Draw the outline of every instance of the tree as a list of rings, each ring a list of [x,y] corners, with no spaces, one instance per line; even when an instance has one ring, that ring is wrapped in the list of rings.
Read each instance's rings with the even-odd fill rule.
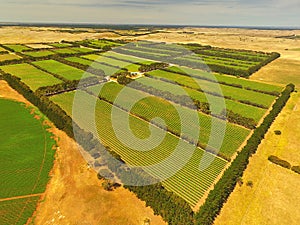
[[[253,181],[249,181],[245,184],[248,186],[252,188],[253,186]]]

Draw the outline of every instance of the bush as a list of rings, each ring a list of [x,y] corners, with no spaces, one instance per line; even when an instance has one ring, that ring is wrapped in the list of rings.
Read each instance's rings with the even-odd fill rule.
[[[291,164],[288,162],[279,158],[276,156],[272,156],[274,155],[268,157],[268,159],[269,161],[275,164],[283,167],[289,169],[291,169]]]
[[[275,135],[281,135],[281,131],[280,130],[276,130],[274,131]]]
[[[290,169],[293,171],[299,174],[300,174],[300,166],[294,166]]]
[[[253,181],[248,181],[246,184],[247,186],[252,188],[254,184],[253,185]]]

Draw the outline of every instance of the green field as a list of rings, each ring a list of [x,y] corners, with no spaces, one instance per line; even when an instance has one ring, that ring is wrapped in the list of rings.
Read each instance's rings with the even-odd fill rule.
[[[20,197],[19,200],[0,201],[0,215],[1,221],[6,224],[24,224],[31,215],[35,208],[38,198],[21,198],[24,196],[35,194],[44,193],[49,179],[49,173],[52,167],[54,158],[54,152],[53,148],[55,141],[51,138],[52,134],[45,130],[48,128],[43,125],[43,119],[39,120],[34,118],[34,115],[30,113],[32,108],[26,108],[24,104],[4,99],[0,99],[0,162],[1,171],[0,176],[1,183],[0,188],[0,199]],[[39,116],[43,117],[40,113]],[[19,221],[16,220],[20,217]],[[2,212],[10,213],[7,214]]]
[[[190,138],[189,139],[197,142],[199,140],[202,145],[207,145],[211,131],[211,123],[212,125],[211,117],[202,113],[197,113],[201,125],[189,120],[181,121],[177,112],[181,112],[183,116],[187,114],[187,118],[192,118],[193,112],[191,109],[185,108],[178,105],[173,106],[170,102],[160,98],[152,96],[143,92],[130,88],[125,87],[126,88],[126,96],[122,96],[118,103],[123,108],[130,110],[130,105],[135,102],[133,101],[134,97],[138,97],[142,100],[135,104],[131,111],[135,115],[148,121],[150,121],[156,117],[162,118],[165,122],[169,130],[176,134],[181,134]],[[226,127],[226,131],[223,144],[220,150],[221,153],[230,158],[235,152],[249,134],[250,132],[244,128],[227,123]],[[119,93],[124,87],[114,82],[111,82],[104,85],[101,90],[100,96],[112,102],[114,102]],[[95,93],[98,88],[96,85],[87,89]],[[196,130],[199,130],[199,138],[194,139],[193,136]],[[221,128],[224,121],[218,120],[216,126]],[[186,128],[185,132],[181,132],[182,127],[181,125],[182,121],[185,124]],[[217,146],[209,146],[213,148],[217,148]],[[164,124],[160,123],[158,124],[162,125]]]
[[[260,104],[268,108],[269,108],[272,103],[277,97],[257,92],[234,87],[226,85],[220,84],[220,87],[224,96],[228,96],[236,100],[249,101],[255,103]],[[150,75],[154,77],[162,78],[176,82],[182,85],[196,89],[200,88],[204,91],[217,92],[216,86],[214,83],[204,80],[183,76],[175,73],[159,70],[155,70],[157,71],[152,71],[148,73]]]
[[[106,52],[102,55],[107,56],[109,56],[117,59],[123,61],[121,60],[126,61],[128,61],[132,63],[137,63],[150,64],[156,61],[149,60],[145,61],[145,59],[140,58],[128,55],[121,54],[113,51],[108,51],[110,52]]]
[[[59,49],[54,49],[50,51],[54,51],[52,52],[59,54],[74,54],[78,53],[78,51],[74,49],[70,48],[61,48]]]
[[[169,92],[175,95],[178,95],[178,88],[184,90],[186,94],[190,96],[193,99],[199,100],[201,102],[208,102],[207,96],[209,96],[210,101],[213,103],[217,103],[219,97],[214,96],[189,88],[183,87],[163,81],[146,77],[142,77],[142,78],[137,79],[137,81],[143,84],[156,89]],[[266,109],[262,109],[257,107],[245,104],[240,103],[232,100],[226,99],[225,100],[226,110],[230,110],[243,116],[247,118],[252,118],[257,122],[259,121],[266,112],[267,110]],[[215,104],[215,112],[218,113],[222,112],[224,108],[220,105],[219,104]]]
[[[4,55],[0,55],[0,62],[8,61],[11,60],[20,59],[22,58],[14,54],[2,54]]]
[[[79,63],[83,65],[87,65],[93,67],[91,68],[99,69],[103,70],[106,75],[109,76],[110,76],[120,71],[120,70],[114,67],[106,65],[101,64],[90,60],[79,57],[69,57],[65,59],[71,62],[74,62]]]
[[[64,64],[54,60],[42,60],[44,61],[39,61],[33,62],[33,64],[38,66],[51,73],[57,74],[58,75],[66,79],[71,80],[79,80],[82,78],[93,76],[92,74],[86,72],[74,67]]]
[[[110,65],[115,66],[122,68],[126,67],[127,66],[131,64],[123,61],[122,61],[101,56],[101,55],[92,54],[90,55],[86,55],[81,57],[92,61],[100,62],[101,63],[105,63]]]
[[[22,82],[23,82],[27,85],[34,91],[41,87],[50,86],[60,83],[62,83],[62,81],[45,72],[40,70],[29,64],[12,64],[14,65],[0,66],[0,67],[4,72],[8,73],[17,77],[21,78]]]
[[[194,76],[200,79],[212,80],[212,81],[216,80],[220,82],[223,82],[229,85],[232,84],[240,85],[244,88],[250,88],[256,90],[271,92],[281,92],[283,89],[283,87],[269,84],[252,81],[249,80],[244,78],[239,78],[232,76],[208,73],[200,70],[193,69],[186,67],[178,67],[172,66],[167,69],[174,72],[185,73],[188,75]]]
[[[71,49],[81,53],[86,53],[96,51],[93,49],[82,47],[72,47],[74,48],[69,48]]]
[[[43,57],[48,56],[56,54],[49,50],[43,50],[41,51],[24,52],[23,54],[29,56],[34,57],[38,57],[36,58],[40,57]]]
[[[112,127],[111,116],[111,111],[114,106],[101,100],[97,100],[96,109],[96,120],[98,133],[104,145],[110,146],[115,151],[128,163],[132,165],[153,165],[168,157],[174,150],[178,144],[180,149],[179,152],[185,156],[187,153],[188,149],[195,149],[194,147],[172,135],[167,133],[162,143],[150,151],[144,152],[131,149],[122,143],[116,136]],[[208,169],[201,171],[199,169],[199,161],[204,157],[210,157],[211,155],[202,151],[201,149],[197,149],[185,167],[169,179],[162,183],[170,190],[180,196],[193,206],[195,205],[207,189],[214,181],[226,164],[226,161],[216,157]],[[151,130],[159,129],[138,118],[130,116],[130,125],[134,134],[139,134],[138,138],[145,138],[150,135],[149,126]],[[51,97],[51,100],[58,104],[70,115],[72,114],[72,105],[75,92],[70,92]],[[83,103],[82,108],[89,108],[89,103],[95,98],[82,92],[86,99]],[[83,129],[91,130],[90,124],[82,120],[76,121]],[[82,113],[82,118],[92,118],[93,112],[84,109]],[[127,115],[127,113],[117,108],[114,109],[118,111],[118,115],[122,114]],[[180,182],[180,185],[176,182],[184,180],[188,182]],[[121,118],[118,122],[122,123]],[[162,169],[162,174],[165,169]]]
[[[72,44],[66,43],[50,43],[52,44],[48,44],[48,45],[58,48],[63,48],[72,46]]]
[[[25,225],[29,218],[31,218],[33,214],[36,209],[38,201],[39,201],[39,197],[29,197],[31,198],[26,198],[14,200],[12,200],[0,202],[0,219],[1,225],[13,225],[11,224],[18,225]]]
[[[15,52],[22,52],[26,50],[30,50],[32,49],[24,45],[18,44],[5,44],[4,46],[10,49]]]

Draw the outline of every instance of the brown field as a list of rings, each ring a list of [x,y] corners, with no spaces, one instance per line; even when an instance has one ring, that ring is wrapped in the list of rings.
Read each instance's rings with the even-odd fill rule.
[[[274,225],[280,224],[298,225],[300,220],[299,206],[300,198],[299,190],[300,180],[300,175],[272,164],[267,159],[270,154],[276,155],[296,165],[300,165],[299,143],[300,137],[300,94],[294,94],[291,100],[272,126],[265,139],[258,149],[257,154],[252,157],[243,177],[244,183],[250,180],[254,183],[253,189],[245,185],[237,186],[214,224],[234,225],[241,224],[248,225],[267,224]],[[61,132],[56,129],[52,130],[60,137],[60,147],[50,183],[47,190],[45,199],[38,208],[35,220],[36,224],[72,224],[128,224],[137,225],[142,224],[143,218],[148,217],[152,219],[151,225],[164,224],[160,217],[154,216],[151,209],[145,207],[145,203],[138,200],[134,195],[123,189],[119,189],[113,192],[105,192],[101,187],[101,183],[97,180],[95,172],[88,170],[74,142]],[[293,49],[300,49],[300,40],[283,39],[274,37],[296,34],[300,35],[300,31],[271,31],[236,29],[187,28],[182,30],[168,29],[168,33],[153,34],[137,37],[124,36],[121,38],[171,42],[196,42],[213,46],[264,51],[270,52],[274,51],[279,52],[282,56],[253,75],[250,79],[273,83],[286,84],[292,82],[300,88],[300,51]],[[86,33],[78,33],[74,34],[63,32],[59,32],[53,28],[24,28],[6,27],[0,29],[0,43],[33,43],[50,42],[63,40],[79,40],[87,38],[120,38],[120,36],[103,30],[94,31],[90,30]],[[282,130],[282,136],[274,136],[274,130]],[[192,34],[179,33],[183,31],[195,32]],[[1,92],[0,95],[7,94]]]

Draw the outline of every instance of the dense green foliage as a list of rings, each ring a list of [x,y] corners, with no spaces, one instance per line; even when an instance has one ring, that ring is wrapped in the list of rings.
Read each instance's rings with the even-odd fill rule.
[[[171,225],[190,225],[194,224],[193,221],[193,212],[189,205],[182,199],[171,192],[167,191],[163,186],[159,184],[154,184],[156,185],[135,187],[131,186],[130,187],[126,186],[125,187],[136,194],[139,199],[146,201],[146,205],[151,207],[154,211],[154,215],[159,215],[163,217],[163,219]]]
[[[146,64],[142,65],[139,69],[140,72],[148,72],[154,70],[163,69],[169,66],[169,64],[167,63],[153,63],[148,65]]]

